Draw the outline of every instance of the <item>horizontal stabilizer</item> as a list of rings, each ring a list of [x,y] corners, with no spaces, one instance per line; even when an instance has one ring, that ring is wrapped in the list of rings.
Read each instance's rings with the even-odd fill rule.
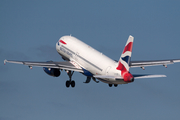
[[[180,59],[172,59],[168,60],[159,60],[145,61],[131,61],[130,63],[130,67],[141,67],[152,66],[156,66],[161,65],[166,66],[170,64],[174,64],[175,63],[180,62]]]
[[[166,77],[166,75],[133,75],[134,77],[134,79],[149,78],[155,78],[162,77]]]
[[[120,76],[116,76],[102,75],[96,75],[92,76],[95,78],[106,79],[114,79],[117,80],[122,79],[124,78]],[[166,77],[166,75],[133,75],[134,79],[148,78],[155,78],[162,77]]]

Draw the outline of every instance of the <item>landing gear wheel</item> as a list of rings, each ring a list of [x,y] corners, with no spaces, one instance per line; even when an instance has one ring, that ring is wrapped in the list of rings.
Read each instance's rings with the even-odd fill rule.
[[[119,84],[114,84],[114,87],[117,87],[118,85]]]
[[[75,87],[75,81],[71,81],[71,86],[74,87]]]
[[[66,85],[67,89],[71,84],[71,87],[75,87],[75,81],[72,81],[72,76],[74,72],[75,71],[66,71],[68,76],[69,76],[69,81],[66,81]]]
[[[109,87],[112,87],[112,84],[109,84]]]
[[[70,81],[66,81],[66,86],[68,89],[70,85]]]

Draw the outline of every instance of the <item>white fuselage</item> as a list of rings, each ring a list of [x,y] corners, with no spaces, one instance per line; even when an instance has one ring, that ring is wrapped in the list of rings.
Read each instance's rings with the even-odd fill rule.
[[[81,41],[74,37],[70,36],[62,36],[56,44],[56,49],[59,54],[64,58],[71,61],[75,62],[80,67],[88,71],[94,75],[108,75],[117,76],[121,76],[121,71],[117,70],[116,67],[118,66],[118,62],[117,62],[113,60],[96,50],[90,46]],[[111,84],[122,84],[126,83],[122,80],[117,80],[110,78],[108,79],[98,79],[101,80],[103,82]],[[60,42],[61,39],[64,43]]]

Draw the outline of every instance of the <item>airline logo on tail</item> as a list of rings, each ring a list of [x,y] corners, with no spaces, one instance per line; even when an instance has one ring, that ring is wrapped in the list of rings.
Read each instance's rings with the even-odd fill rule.
[[[121,75],[124,79],[125,81],[130,82],[134,80],[133,76],[129,73],[129,68],[131,57],[132,52],[133,44],[134,37],[130,35],[124,49],[122,54],[119,60],[119,63],[117,68],[116,69],[121,71]]]

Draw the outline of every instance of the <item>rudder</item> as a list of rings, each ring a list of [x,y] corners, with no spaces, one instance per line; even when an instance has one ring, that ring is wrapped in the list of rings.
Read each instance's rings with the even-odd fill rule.
[[[121,58],[120,56],[118,67],[115,69],[123,71],[126,72],[124,71],[129,71],[129,68],[131,57],[133,45],[134,37],[130,35],[128,39],[122,54],[121,53]]]

